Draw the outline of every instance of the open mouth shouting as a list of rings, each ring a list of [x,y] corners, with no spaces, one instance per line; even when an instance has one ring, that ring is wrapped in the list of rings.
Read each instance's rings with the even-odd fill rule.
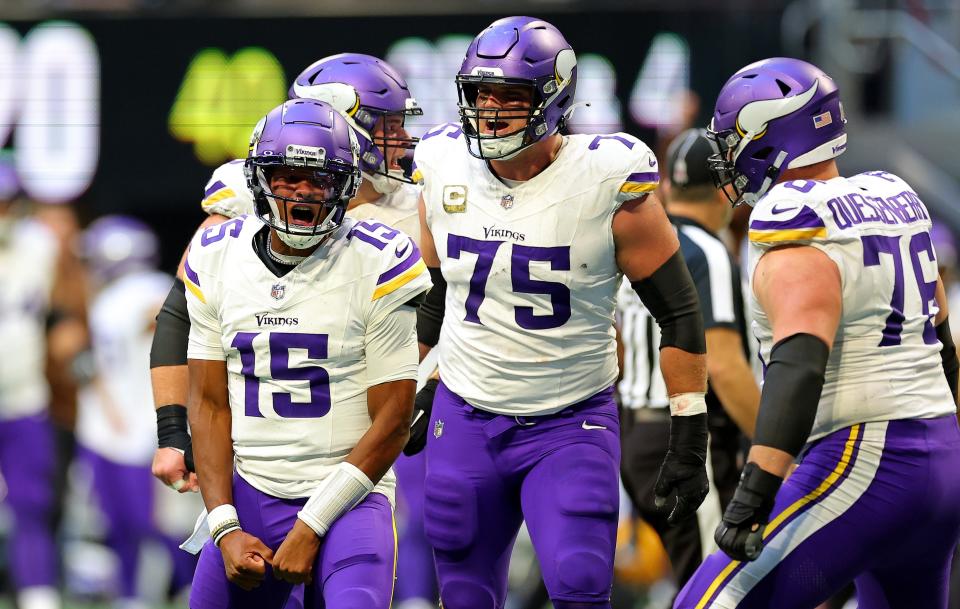
[[[316,223],[317,215],[319,211],[319,206],[314,204],[288,204],[288,208],[289,214],[288,223],[292,225],[309,227],[313,227]]]

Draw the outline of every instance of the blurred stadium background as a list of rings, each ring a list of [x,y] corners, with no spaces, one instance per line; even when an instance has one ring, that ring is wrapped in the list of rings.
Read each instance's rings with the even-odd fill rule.
[[[160,236],[163,269],[172,272],[186,242],[203,216],[199,202],[212,168],[245,153],[250,128],[263,113],[283,100],[292,78],[316,58],[348,50],[382,56],[404,73],[425,114],[409,126],[414,135],[456,117],[454,75],[470,39],[497,16],[530,13],[556,24],[577,51],[579,62],[578,100],[592,103],[576,113],[573,131],[585,132],[625,131],[641,137],[662,153],[672,136],[688,126],[707,124],[716,92],[731,73],[749,62],[774,55],[798,56],[818,64],[838,82],[849,123],[850,145],[839,164],[845,174],[878,168],[896,173],[915,186],[928,207],[947,228],[960,231],[960,157],[952,147],[960,136],[960,0],[621,0],[361,0],[1,0],[0,5],[0,164],[15,168],[20,197],[59,224],[65,241],[100,215],[122,213],[144,219]],[[69,607],[105,607],[115,560],[100,542],[102,524],[89,496],[82,468],[72,468],[61,534]],[[663,607],[672,593],[663,579],[668,568],[654,537],[631,520],[625,503],[615,607]],[[518,548],[510,608],[539,608],[530,548]],[[145,558],[150,566],[141,577],[145,594],[165,607],[167,563],[159,551]],[[173,531],[192,523],[192,509],[171,492],[162,492],[161,512]],[[951,235],[940,246],[941,264],[952,266],[957,258]],[[151,404],[142,404],[144,417],[152,418]]]

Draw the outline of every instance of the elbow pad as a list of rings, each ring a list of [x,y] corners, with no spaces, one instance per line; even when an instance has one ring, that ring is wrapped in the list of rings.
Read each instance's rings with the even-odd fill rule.
[[[157,323],[154,335],[150,356],[150,367],[174,366],[187,364],[187,352],[190,324],[185,295],[185,283],[177,277],[156,319]]]
[[[428,267],[433,286],[420,306],[417,313],[417,334],[419,342],[434,348],[438,342],[443,319],[445,298],[447,285],[439,267]]]
[[[756,429],[754,444],[775,448],[796,456],[805,444],[814,424],[824,381],[824,375],[830,350],[821,339],[805,333],[799,333],[779,341],[772,349],[764,380]]]
[[[956,349],[949,326],[949,318],[945,318],[943,322],[936,327],[936,334],[943,346],[940,352],[942,364],[947,381],[955,403],[957,403],[958,393],[958,377],[960,377],[960,361],[957,356]]]
[[[702,354],[706,352],[703,322],[697,290],[679,248],[666,262],[656,269],[650,277],[632,282],[631,285],[656,321],[661,330],[660,349],[669,346],[678,348],[689,353]]]

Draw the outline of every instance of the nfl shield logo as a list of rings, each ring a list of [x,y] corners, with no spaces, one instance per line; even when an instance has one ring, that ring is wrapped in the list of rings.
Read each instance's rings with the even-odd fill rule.
[[[511,209],[514,203],[514,197],[509,194],[503,196],[500,203],[502,208],[506,210]]]
[[[443,432],[443,428],[444,424],[442,420],[438,419],[435,423],[434,430],[434,434],[435,438],[440,438]]]
[[[284,298],[285,292],[285,285],[281,284],[274,284],[271,289],[271,297],[278,301]]]

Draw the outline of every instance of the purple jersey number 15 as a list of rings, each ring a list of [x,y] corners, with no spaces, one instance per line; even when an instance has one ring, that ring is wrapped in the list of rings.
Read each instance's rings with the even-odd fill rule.
[[[309,382],[310,398],[309,402],[294,402],[288,392],[273,392],[272,397],[274,410],[278,416],[286,418],[317,418],[326,415],[330,411],[331,401],[328,373],[323,367],[311,366],[289,367],[290,349],[303,349],[310,359],[328,359],[328,334],[274,332],[269,334],[270,378],[277,381],[288,381],[305,380]],[[248,332],[238,332],[230,345],[239,351],[241,362],[241,373],[244,377],[244,411],[246,416],[263,417],[259,404],[260,380],[255,371],[256,355],[253,342],[260,333]]]
[[[861,239],[863,246],[863,260],[866,267],[881,265],[880,254],[886,254],[892,256],[894,264],[894,285],[890,303],[891,313],[887,316],[879,347],[900,345],[902,341],[903,324],[905,320],[904,309],[905,296],[903,263],[900,246],[900,236],[870,235],[862,235]],[[931,320],[930,303],[935,298],[936,288],[936,280],[929,282],[925,281],[924,266],[931,267],[930,274],[936,276],[935,256],[929,233],[925,231],[911,235],[909,246],[909,252],[911,264],[922,304],[922,313],[926,318],[923,329],[923,339],[925,344],[936,344],[938,340]],[[927,261],[921,260],[920,253],[925,253]]]
[[[546,295],[550,297],[553,312],[545,315],[535,315],[531,306],[519,306],[515,308],[515,320],[522,329],[541,330],[559,327],[568,321],[571,315],[571,297],[569,288],[563,283],[533,279],[530,274],[530,262],[549,262],[552,271],[570,271],[570,250],[569,246],[541,247],[512,244],[511,259],[511,285],[513,293]],[[451,259],[460,259],[463,253],[469,253],[477,256],[465,305],[465,321],[480,324],[479,308],[486,295],[485,290],[497,251],[504,242],[479,240],[448,233],[447,254]]]

